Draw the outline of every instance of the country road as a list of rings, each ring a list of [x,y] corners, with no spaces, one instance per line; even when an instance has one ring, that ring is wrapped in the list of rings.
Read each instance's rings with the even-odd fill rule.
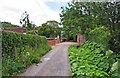
[[[54,50],[52,50],[46,54],[46,55],[41,58],[41,61],[43,61],[37,64],[37,65],[35,64],[31,66],[27,69],[26,68],[26,72],[19,75],[17,76],[71,76],[70,67],[70,65],[68,55],[68,47],[71,45],[75,45],[78,43],[70,42],[66,42],[58,44],[52,49]]]

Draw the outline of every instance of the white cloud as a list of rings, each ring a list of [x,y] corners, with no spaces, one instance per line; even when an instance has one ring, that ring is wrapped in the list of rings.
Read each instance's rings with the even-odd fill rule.
[[[21,16],[24,11],[27,11],[28,12],[30,16],[30,20],[35,22],[35,24],[40,25],[45,22],[49,20],[55,20],[59,22],[60,21],[59,12],[54,11],[49,8],[45,3],[47,1],[58,1],[56,0],[0,0],[0,21],[6,21],[19,25],[19,23]],[[69,1],[67,0],[57,0],[60,1]]]

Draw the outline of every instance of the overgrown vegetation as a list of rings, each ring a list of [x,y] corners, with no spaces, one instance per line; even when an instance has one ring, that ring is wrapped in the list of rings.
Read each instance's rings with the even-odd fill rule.
[[[2,23],[2,27],[19,27],[19,26],[12,24],[9,22],[2,22],[1,25]]]
[[[61,7],[62,10],[60,16],[61,18],[61,22],[63,26],[64,32],[64,37],[67,37],[67,40],[70,40],[70,37],[76,37],[76,35],[80,34],[85,35],[86,40],[91,41],[89,42],[84,43],[86,44],[80,45],[80,48],[72,47],[69,48],[70,54],[69,53],[71,62],[73,76],[77,77],[82,76],[89,76],[93,77],[96,76],[104,78],[102,77],[106,76],[114,76],[118,77],[118,75],[117,73],[119,73],[117,70],[119,70],[117,64],[118,66],[118,61],[111,61],[117,59],[117,57],[120,57],[120,20],[120,1],[104,2],[80,2],[73,0],[65,7]],[[117,67],[116,69],[116,75],[115,72],[111,72],[111,67],[114,68],[115,68],[116,65]],[[112,52],[112,56],[108,57],[107,57],[106,53],[111,54]],[[94,41],[95,43],[92,42]],[[116,56],[113,56],[114,55]],[[112,74],[113,73],[115,74]]]
[[[20,73],[24,71],[25,69],[25,68],[34,63],[38,63],[39,62],[41,57],[52,48],[47,44],[47,41],[45,37],[34,35],[28,34],[30,35],[26,34],[17,33],[13,32],[3,31],[2,34],[2,58],[3,56],[2,60],[3,64],[2,62],[2,71],[3,69],[2,74],[4,76],[8,76],[17,75],[15,74]]]
[[[113,69],[111,69],[114,62],[115,64],[116,60],[116,55],[112,53],[114,52],[110,50],[108,50],[106,51],[102,46],[94,42],[88,41],[87,41],[78,48],[75,46],[70,46],[69,49],[69,55],[71,66],[72,73],[73,77],[77,78],[83,76],[87,76],[91,78],[99,78],[97,77],[101,78],[115,76],[114,74],[113,76],[113,72],[117,70],[119,68],[117,67],[118,68],[113,67]],[[118,74],[116,77],[118,78]],[[118,73],[117,71],[116,74]]]
[[[101,26],[99,27],[98,27],[92,30],[88,33],[87,37],[89,41],[93,41],[99,44],[105,48],[105,49],[109,49],[108,42],[109,44],[110,36],[110,32],[106,27],[102,26]]]
[[[36,31],[32,30],[30,32],[29,30],[26,34],[38,35]]]
[[[83,34],[87,36],[85,37],[89,40],[91,38],[88,38],[89,32],[95,31],[99,31],[103,33],[105,30],[101,29],[102,26],[103,28],[107,29],[105,33],[110,32],[110,36],[109,41],[108,40],[105,42],[110,42],[109,43],[109,44],[107,43],[107,47],[108,45],[112,51],[113,49],[114,53],[120,54],[120,20],[119,22],[120,18],[120,1],[106,2],[80,2],[73,0],[69,3],[68,2],[68,6],[64,7],[61,7],[61,11],[60,15],[61,19],[61,22],[63,26],[64,32],[65,35],[63,36],[67,37],[67,41],[68,39],[69,41],[71,36],[76,37],[77,34]],[[102,37],[105,35],[103,34],[101,37]],[[99,42],[97,40],[95,41]],[[97,34],[96,37],[97,38]],[[98,28],[100,29],[97,29]]]
[[[47,21],[47,22],[42,24],[42,26],[40,26],[38,31],[38,35],[46,36],[48,38],[54,38],[58,36],[59,36],[60,40],[61,38],[61,33],[62,29],[63,28],[59,27],[59,23],[58,22],[54,20],[49,20],[51,21]]]

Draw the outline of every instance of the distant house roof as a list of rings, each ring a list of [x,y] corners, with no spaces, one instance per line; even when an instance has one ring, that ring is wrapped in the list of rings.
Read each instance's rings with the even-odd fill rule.
[[[23,27],[4,27],[0,29],[10,31],[12,31],[16,32],[25,33],[27,32],[27,29]]]

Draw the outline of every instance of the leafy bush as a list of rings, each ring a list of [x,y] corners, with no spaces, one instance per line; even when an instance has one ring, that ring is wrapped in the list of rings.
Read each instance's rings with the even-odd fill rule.
[[[114,53],[118,54],[119,56],[120,54],[120,33],[117,35],[112,36],[110,40],[109,39],[109,43],[110,49],[114,51]]]
[[[111,76],[113,78],[120,78],[120,59],[118,58],[117,57],[117,61],[114,63],[113,64],[110,71],[111,73],[112,71]],[[120,56],[116,56],[118,57]]]
[[[67,41],[67,38],[62,38],[63,42]]]
[[[108,42],[110,38],[110,33],[108,29],[102,26],[97,28],[96,28],[92,30],[88,33],[88,39],[89,41],[93,41],[104,46],[106,48],[108,48]]]
[[[99,45],[98,44],[94,42],[86,41],[85,43],[81,45],[82,46],[78,48],[74,46],[70,46],[69,49],[69,56],[71,65],[72,75],[77,78],[81,76],[88,76],[93,78],[96,77],[106,77],[110,76],[110,69],[112,66],[112,65],[116,60],[115,61],[113,57],[115,56],[111,53],[114,53],[110,50],[109,49],[106,53],[104,49],[104,48]]]
[[[9,22],[2,22],[2,27],[19,27],[19,26],[12,24]]]
[[[4,31],[3,30],[2,43],[2,56],[3,58],[2,63],[3,61],[2,65],[3,63],[2,70],[3,68],[2,75],[5,76],[9,76],[14,75],[23,71],[24,71],[24,69],[33,63],[38,63],[40,61],[40,57],[42,56],[52,48],[49,46],[45,37],[34,35],[27,35],[19,33]]]
[[[27,34],[30,34],[37,35],[37,32],[36,32],[32,30],[33,31],[28,31]]]

